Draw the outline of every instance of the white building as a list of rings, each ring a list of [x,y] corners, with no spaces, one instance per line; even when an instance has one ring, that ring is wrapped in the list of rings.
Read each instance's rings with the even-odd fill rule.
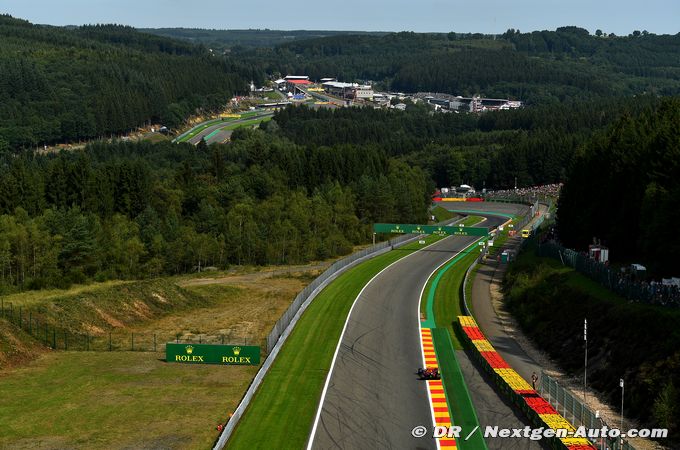
[[[358,86],[358,87],[354,89],[354,97],[355,99],[359,99],[372,100],[374,96],[374,92],[371,85],[364,85],[362,86]]]
[[[333,81],[329,81],[322,84],[324,91],[329,94],[345,99],[353,99],[372,100],[374,94],[372,86],[364,85],[360,85],[356,83],[349,83]]]

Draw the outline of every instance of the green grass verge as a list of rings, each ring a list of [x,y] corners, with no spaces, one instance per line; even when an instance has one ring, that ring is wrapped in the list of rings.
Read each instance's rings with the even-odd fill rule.
[[[471,215],[464,218],[460,223],[459,221],[459,225],[461,224],[465,226],[473,226],[477,224],[483,220],[484,218],[480,216]]]
[[[466,430],[471,430],[480,425],[455,354],[455,349],[462,349],[461,342],[454,331],[453,324],[462,313],[462,299],[460,295],[462,283],[467,269],[478,256],[478,239],[451,259],[429,279],[425,290],[426,298],[421,300],[421,309],[425,303],[427,320],[422,325],[432,328],[433,339],[441,372],[452,422]],[[468,440],[456,440],[461,449],[482,450],[487,448],[479,428]],[[482,217],[468,217],[466,225],[471,226],[481,221]]]
[[[435,222],[438,223],[446,220],[450,220],[458,216],[454,213],[440,206],[436,206],[432,209],[432,213],[435,217]]]
[[[460,267],[465,266],[462,272],[462,277],[464,278],[465,271],[469,265],[473,262],[477,254],[469,248],[453,260],[448,262],[429,279],[424,290],[425,297],[421,300],[420,307],[421,315],[428,319],[432,319],[431,326],[435,325],[433,317],[437,317],[438,309],[451,302],[459,304],[461,300],[459,294],[460,286],[462,279],[459,280],[460,276]],[[475,220],[470,220],[466,226],[471,226],[477,223],[484,218],[476,216]],[[450,315],[453,312],[447,311],[439,311],[440,317],[444,317],[444,314]],[[466,260],[456,267],[451,268],[459,262],[462,257]],[[451,317],[451,322],[456,321],[457,314]],[[455,337],[454,340],[458,346],[455,348],[462,348]],[[475,256],[470,256],[471,252]],[[427,310],[429,305],[430,311]]]
[[[468,390],[461,370],[454,352],[449,331],[444,328],[436,328],[431,331],[438,360],[450,414],[453,424],[462,427],[464,436],[480,425]],[[461,439],[456,439],[457,447],[464,450],[481,450],[488,449],[480,428],[467,440]]]
[[[218,123],[222,122],[226,122],[236,120],[236,118],[219,118],[221,119],[216,119],[208,121],[197,127],[192,129],[186,133],[180,136],[177,140],[177,142],[185,142],[192,138],[207,128]]]
[[[433,309],[436,326],[445,328],[450,331],[455,349],[462,349],[463,346],[455,331],[453,324],[457,322],[457,317],[464,314],[462,304],[461,288],[467,269],[474,261],[478,257],[479,251],[476,243],[468,248],[440,270],[441,275],[438,284],[432,286],[434,290],[433,295]]]
[[[307,309],[286,342],[228,443],[230,449],[270,448],[303,448],[307,441],[323,387],[339,337],[350,309],[356,297],[368,281],[385,267],[422,247],[416,242],[364,262],[344,273],[320,293]],[[427,237],[426,244],[434,242],[441,238]]]
[[[559,259],[537,257],[534,252],[537,243],[532,239],[509,267],[504,277],[504,290],[506,305],[524,331],[545,353],[558,362],[568,374],[581,374],[583,369],[583,349],[582,332],[584,319],[588,319],[589,337],[589,358],[588,373],[589,385],[596,389],[611,403],[620,402],[620,394],[613,390],[611,380],[625,377],[627,410],[635,417],[645,420],[667,410],[669,404],[676,405],[678,400],[666,400],[659,394],[680,384],[678,365],[680,354],[680,309],[628,301],[571,268],[562,266]],[[680,414],[665,417],[678,424]]]
[[[233,124],[220,128],[219,132],[220,131],[225,131],[237,129],[237,128],[250,126],[271,120],[273,118],[270,116],[262,118],[260,118],[246,121],[238,123],[239,124]]]

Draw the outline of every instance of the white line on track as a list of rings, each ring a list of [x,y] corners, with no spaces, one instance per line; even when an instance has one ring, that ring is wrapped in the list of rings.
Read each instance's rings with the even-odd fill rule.
[[[423,360],[423,368],[426,368],[426,362],[424,354],[424,348],[422,340],[422,329],[420,317],[421,305],[425,289],[429,281],[435,273],[437,273],[441,268],[477,242],[477,239],[469,245],[463,248],[450,258],[445,261],[430,273],[423,284],[417,306],[417,315],[419,326],[419,333],[421,352]],[[429,387],[426,382],[425,385],[430,409],[433,426],[436,426],[436,421],[432,399]],[[434,439],[438,450],[440,447],[439,439]],[[433,347],[434,345],[434,338],[432,337]],[[484,220],[479,222],[480,223],[486,220],[486,217]]]
[[[384,272],[397,263],[404,260],[417,253],[431,246],[448,239],[448,238],[441,239],[413,252],[410,254],[391,263],[386,267],[381,270],[368,281],[361,290],[355,299],[351,307],[341,333],[324,386],[319,404],[310,436],[307,447],[307,450],[312,450],[315,436],[329,385],[332,374],[346,330],[354,308],[366,288],[378,277]],[[421,341],[421,351],[422,349],[422,341],[419,330],[419,338]]]

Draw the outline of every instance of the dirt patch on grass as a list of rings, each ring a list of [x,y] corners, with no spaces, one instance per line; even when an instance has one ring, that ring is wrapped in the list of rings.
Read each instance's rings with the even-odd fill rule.
[[[4,371],[20,365],[25,364],[34,359],[47,350],[36,342],[27,334],[14,325],[3,319],[0,319],[0,374]]]
[[[0,436],[0,448],[95,449],[162,448],[209,448],[218,434],[215,426],[226,421],[241,399],[258,368],[253,366],[226,366],[167,364],[161,352],[100,351],[71,352],[49,352],[32,361],[2,372],[0,398],[7,399],[0,411],[3,432]],[[50,311],[59,311],[64,319],[80,303],[88,312],[78,311],[78,325],[94,334],[104,329],[107,335],[91,342],[92,348],[107,349],[108,329],[118,328],[127,346],[116,346],[114,333],[114,348],[131,348],[128,338],[134,332],[135,349],[151,347],[150,335],[158,338],[159,350],[164,339],[179,334],[181,338],[195,339],[201,333],[213,336],[223,334],[228,343],[260,344],[295,297],[326,265],[271,269],[262,272],[240,271],[209,278],[171,279],[126,284],[112,289],[98,290],[84,302],[81,292],[73,298],[58,295],[55,304],[35,302]]]

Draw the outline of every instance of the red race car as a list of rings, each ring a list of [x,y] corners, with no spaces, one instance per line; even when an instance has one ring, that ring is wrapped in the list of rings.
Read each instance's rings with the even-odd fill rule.
[[[438,368],[419,368],[417,372],[417,373],[422,380],[436,380],[441,379]]]

